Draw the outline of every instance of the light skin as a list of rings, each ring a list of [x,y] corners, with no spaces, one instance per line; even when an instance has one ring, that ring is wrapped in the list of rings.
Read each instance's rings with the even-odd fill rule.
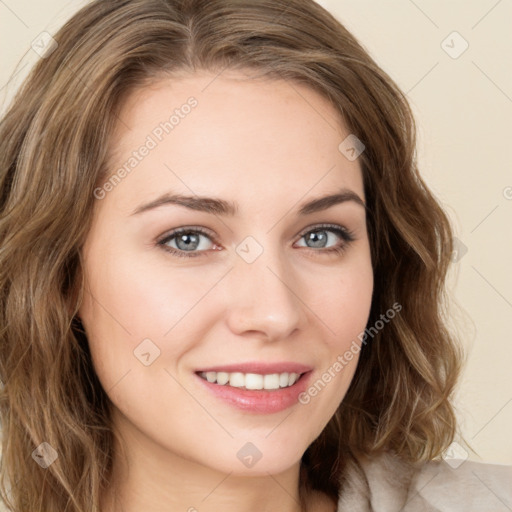
[[[194,372],[200,367],[254,361],[303,363],[314,368],[310,383],[316,382],[365,330],[374,286],[365,208],[355,200],[346,200],[314,213],[299,215],[301,204],[346,189],[365,201],[360,161],[350,161],[337,149],[348,133],[334,108],[322,96],[302,85],[279,81],[248,80],[242,72],[225,72],[218,76],[204,72],[162,81],[130,94],[120,113],[120,122],[111,143],[111,173],[123,165],[162,121],[194,95],[198,103],[125,178],[96,203],[92,227],[83,249],[86,292],[79,313],[87,333],[95,371],[113,404],[114,428],[124,448],[116,444],[112,486],[103,498],[101,512],[170,511],[226,512],[301,511],[298,500],[300,459],[308,446],[319,436],[344,397],[357,365],[357,355],[307,404],[296,403],[283,411],[267,414],[240,410],[207,391]],[[134,210],[166,193],[206,196],[237,203],[237,212],[232,216],[199,211],[175,204],[166,204],[134,214]],[[191,232],[195,245],[178,244],[177,237],[158,245],[172,230],[180,227],[205,229],[209,235]],[[133,353],[145,338],[159,348],[159,356],[146,367]],[[337,504],[318,492],[308,495],[308,510],[335,512]],[[243,464],[236,453],[249,441],[263,454],[252,468]],[[251,264],[236,249],[250,235],[263,251]],[[352,233],[351,243],[329,228],[316,227],[327,222]],[[164,248],[186,253],[184,258],[174,255]],[[325,251],[334,247],[345,247],[341,253]]]

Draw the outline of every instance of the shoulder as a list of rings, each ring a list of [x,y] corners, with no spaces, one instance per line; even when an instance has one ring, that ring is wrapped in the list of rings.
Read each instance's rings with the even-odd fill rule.
[[[349,464],[343,485],[338,506],[338,512],[357,510],[361,512],[455,512],[479,512],[483,511],[508,512],[512,511],[512,466],[505,466],[460,460],[434,461],[418,465],[411,465],[390,454],[386,454],[370,459],[360,459]]]

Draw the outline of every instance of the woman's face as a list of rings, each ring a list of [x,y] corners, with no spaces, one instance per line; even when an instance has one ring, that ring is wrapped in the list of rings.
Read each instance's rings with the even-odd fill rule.
[[[338,113],[323,97],[303,86],[282,81],[243,81],[244,74],[209,75],[205,73],[159,83],[132,94],[122,108],[111,151],[110,181],[95,190],[96,206],[93,223],[84,248],[86,291],[80,314],[88,336],[94,367],[105,391],[114,405],[114,425],[132,448],[136,446],[162,463],[186,461],[227,473],[254,475],[280,472],[297,463],[309,445],[318,437],[345,395],[356,368],[360,333],[366,328],[374,284],[365,216],[363,180],[359,161],[342,143],[350,133],[340,125]]]

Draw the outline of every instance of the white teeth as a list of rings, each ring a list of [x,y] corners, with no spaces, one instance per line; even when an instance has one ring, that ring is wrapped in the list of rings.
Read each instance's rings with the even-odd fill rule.
[[[280,378],[279,374],[268,374],[263,377],[263,388],[268,389],[279,389],[280,385]]]
[[[245,388],[252,390],[259,390],[263,389],[270,390],[288,387],[293,385],[299,378],[301,374],[284,372],[280,374],[268,374],[266,375],[250,373],[245,374],[238,372],[229,373],[225,372],[201,372],[200,376],[211,383],[216,383],[220,385],[229,385],[233,387]]]
[[[234,372],[234,373],[229,374],[229,385],[233,387],[244,387],[245,385],[245,377],[243,373]]]
[[[254,374],[249,373],[245,375],[245,387],[248,389],[262,389],[263,387],[263,381],[264,377],[262,375]]]
[[[290,373],[289,376],[288,382],[288,386],[290,386],[294,384],[297,380],[298,378],[298,374],[294,373]]]
[[[217,372],[217,376],[216,380],[218,384],[223,385],[229,382],[229,374],[226,372]],[[211,372],[214,373],[216,372]]]

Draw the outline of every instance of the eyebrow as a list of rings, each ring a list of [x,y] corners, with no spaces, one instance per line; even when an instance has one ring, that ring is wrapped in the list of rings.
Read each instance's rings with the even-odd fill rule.
[[[212,197],[198,196],[199,195],[189,196],[169,193],[165,193],[154,200],[139,206],[130,215],[134,215],[166,205],[176,205],[183,206],[192,210],[218,215],[229,216],[235,216],[238,212],[238,203]],[[302,216],[325,210],[335,205],[351,201],[356,203],[367,209],[365,202],[353,191],[349,189],[343,188],[336,193],[313,199],[300,205],[298,213]]]

